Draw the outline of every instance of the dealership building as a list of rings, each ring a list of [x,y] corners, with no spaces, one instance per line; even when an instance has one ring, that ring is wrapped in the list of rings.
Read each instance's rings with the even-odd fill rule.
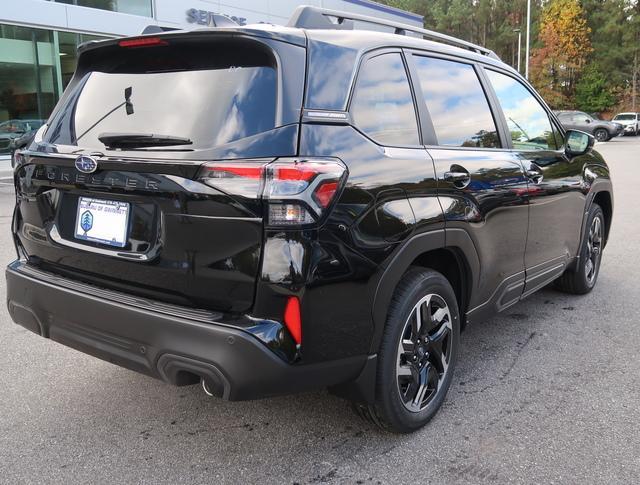
[[[368,0],[228,0],[224,1],[210,0],[2,0],[0,10],[0,157],[8,151],[1,144],[4,132],[21,131],[39,123],[48,117],[72,75],[76,65],[76,51],[79,44],[89,40],[140,34],[147,25],[191,29],[208,25],[216,13],[226,15],[242,25],[262,22],[285,25],[296,6],[305,4],[381,17],[422,27],[423,17]]]

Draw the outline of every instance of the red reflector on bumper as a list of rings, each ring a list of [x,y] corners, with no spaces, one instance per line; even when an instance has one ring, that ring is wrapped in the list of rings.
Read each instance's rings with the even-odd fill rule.
[[[284,322],[287,328],[288,329],[297,345],[301,345],[301,321],[300,304],[297,297],[290,297],[287,302],[284,315]]]

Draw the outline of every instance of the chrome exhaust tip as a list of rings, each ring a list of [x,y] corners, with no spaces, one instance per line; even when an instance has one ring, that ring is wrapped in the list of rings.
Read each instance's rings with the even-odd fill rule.
[[[207,381],[205,378],[201,378],[201,385],[204,392],[207,396],[211,397],[215,397],[214,393],[211,390],[208,384],[207,385]]]

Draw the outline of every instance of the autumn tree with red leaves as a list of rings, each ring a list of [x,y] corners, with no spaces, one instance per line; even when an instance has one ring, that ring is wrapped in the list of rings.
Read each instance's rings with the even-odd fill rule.
[[[578,0],[551,0],[544,8],[541,18],[538,39],[540,47],[533,50],[530,68],[531,81],[550,104],[556,108],[573,107],[576,85],[592,50],[590,39],[591,30],[588,26],[585,12]]]

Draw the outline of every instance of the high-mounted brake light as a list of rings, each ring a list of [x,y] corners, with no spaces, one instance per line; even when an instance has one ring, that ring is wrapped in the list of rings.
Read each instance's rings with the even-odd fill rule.
[[[119,47],[125,47],[129,48],[140,47],[165,46],[169,44],[164,40],[158,37],[141,37],[143,38],[129,39],[125,39],[118,42]]]
[[[267,201],[266,216],[268,225],[279,226],[308,225],[318,221],[331,204],[346,178],[346,167],[337,159],[293,159],[281,158],[271,162],[256,161],[212,162],[204,165],[199,176],[201,181],[225,193],[252,199],[263,199]]]

